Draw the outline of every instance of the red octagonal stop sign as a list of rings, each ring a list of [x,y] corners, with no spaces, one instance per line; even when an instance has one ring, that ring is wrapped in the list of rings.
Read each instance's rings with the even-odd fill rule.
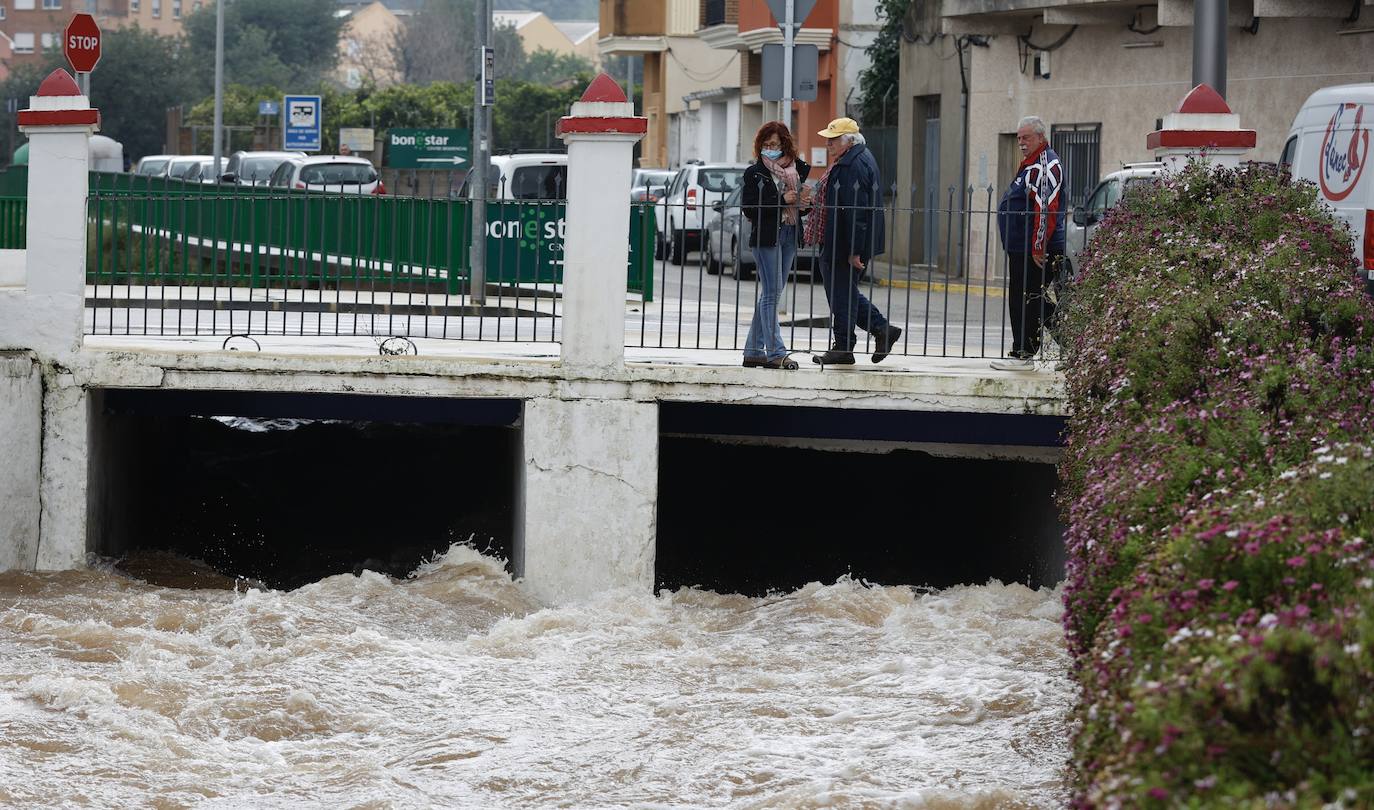
[[[93,16],[86,13],[77,13],[64,30],[63,51],[73,70],[79,73],[91,72],[101,58],[101,32]]]

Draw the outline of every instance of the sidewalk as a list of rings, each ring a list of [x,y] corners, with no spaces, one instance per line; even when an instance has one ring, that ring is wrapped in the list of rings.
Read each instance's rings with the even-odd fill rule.
[[[875,283],[879,286],[965,295],[984,295],[992,297],[1003,297],[1005,293],[1005,279],[998,278],[980,279],[951,278],[945,271],[926,265],[904,265],[894,264],[876,258],[871,264]]]

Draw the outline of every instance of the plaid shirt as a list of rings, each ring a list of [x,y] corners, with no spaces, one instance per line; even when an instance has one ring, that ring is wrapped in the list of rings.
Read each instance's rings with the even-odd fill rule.
[[[825,173],[820,180],[813,198],[813,208],[807,219],[803,236],[803,242],[807,245],[820,245],[824,237],[826,216],[825,203],[827,188],[833,164]]]

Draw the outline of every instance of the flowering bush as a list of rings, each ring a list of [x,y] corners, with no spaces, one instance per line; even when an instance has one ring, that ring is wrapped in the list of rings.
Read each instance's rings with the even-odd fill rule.
[[[1310,184],[1293,184],[1264,167],[1235,172],[1196,166],[1127,195],[1096,234],[1066,310],[1063,329],[1071,416],[1060,498],[1069,523],[1065,627],[1083,691],[1075,753],[1078,805],[1094,807],[1371,805],[1374,801],[1374,615],[1374,393],[1374,309],[1350,267],[1349,234],[1322,211]]]

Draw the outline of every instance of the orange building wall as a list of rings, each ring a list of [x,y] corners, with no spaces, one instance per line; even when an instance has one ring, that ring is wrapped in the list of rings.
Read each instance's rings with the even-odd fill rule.
[[[739,0],[739,11],[738,28],[741,32],[762,28],[772,28],[778,26],[768,8],[765,0]],[[837,29],[839,20],[839,0],[820,0],[803,22],[803,28],[824,28]]]

